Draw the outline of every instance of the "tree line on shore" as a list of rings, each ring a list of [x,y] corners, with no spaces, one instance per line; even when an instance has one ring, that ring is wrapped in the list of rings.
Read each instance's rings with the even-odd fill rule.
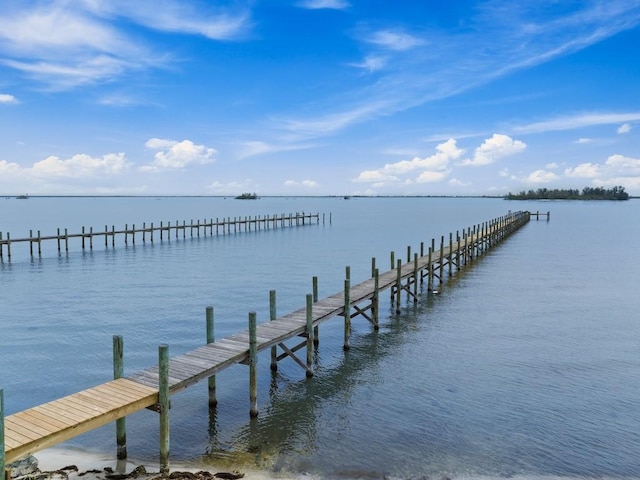
[[[516,194],[509,192],[504,198],[508,200],[556,199],[567,200],[628,200],[629,195],[622,186],[616,186],[609,189],[601,187],[584,187],[581,191],[577,189],[554,189],[540,188],[536,190],[522,191]]]

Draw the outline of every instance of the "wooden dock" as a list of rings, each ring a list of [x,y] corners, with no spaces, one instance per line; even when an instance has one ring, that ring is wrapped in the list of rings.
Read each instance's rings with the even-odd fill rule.
[[[446,277],[464,268],[529,221],[531,216],[529,212],[516,212],[484,223],[450,235],[447,242],[441,236],[439,249],[435,249],[435,238],[426,253],[424,243],[420,247],[420,253],[414,253],[408,248],[406,261],[396,260],[392,251],[390,270],[380,273],[373,258],[371,278],[352,286],[348,266],[343,290],[322,299],[317,299],[317,278],[313,283],[313,293],[307,295],[305,307],[280,317],[276,317],[275,291],[271,292],[270,321],[256,325],[256,313],[249,312],[249,329],[217,341],[213,335],[213,307],[206,307],[207,344],[179,356],[169,358],[166,345],[159,346],[159,364],[127,377],[122,377],[122,339],[114,336],[114,380],[50,402],[4,417],[3,393],[0,389],[0,480],[5,480],[5,465],[45,448],[50,447],[88,431],[116,421],[118,458],[126,458],[124,417],[140,409],[151,408],[160,414],[160,471],[167,474],[169,461],[169,396],[208,378],[210,406],[217,404],[215,375],[229,366],[241,363],[249,366],[249,411],[252,416],[258,415],[256,366],[259,352],[271,349],[271,369],[276,370],[278,361],[290,357],[304,369],[307,377],[313,376],[312,361],[313,344],[318,342],[318,325],[333,318],[342,317],[344,321],[344,349],[348,349],[352,318],[362,316],[378,329],[378,306],[380,291],[390,290],[392,303],[399,314],[403,297],[416,303],[419,298],[419,287],[426,279],[428,292],[436,291],[436,283],[443,283]],[[298,358],[296,351],[306,349],[306,359]],[[300,342],[293,346],[284,343],[295,339]]]
[[[34,245],[38,256],[42,256],[42,242],[51,241],[56,241],[58,255],[63,251],[69,253],[69,239],[80,239],[82,250],[88,249],[93,250],[94,240],[98,241],[102,237],[105,249],[110,246],[115,249],[117,236],[123,238],[125,245],[131,244],[135,245],[137,240],[142,243],[175,239],[186,239],[188,234],[189,238],[204,236],[210,236],[308,225],[320,223],[321,213],[297,213],[257,216],[233,217],[199,220],[187,222],[162,222],[158,225],[143,223],[142,227],[136,228],[135,224],[116,230],[115,225],[109,228],[106,224],[103,231],[95,230],[92,226],[87,229],[83,226],[80,233],[68,233],[68,228],[62,229],[58,228],[56,234],[48,235],[41,235],[40,229],[34,233],[31,229],[28,237],[18,238],[12,238],[9,232],[0,232],[0,261],[4,259],[6,249],[6,259],[11,260],[12,252],[11,247],[17,243],[29,243],[30,256],[34,257]],[[322,213],[322,223],[326,216]],[[328,221],[331,223],[331,213]]]

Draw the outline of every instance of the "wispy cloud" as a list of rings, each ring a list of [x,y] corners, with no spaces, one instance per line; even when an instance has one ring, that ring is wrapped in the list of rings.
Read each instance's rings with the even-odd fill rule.
[[[342,10],[346,9],[350,7],[350,3],[345,0],[305,0],[297,3],[297,6],[308,9],[329,9]]]
[[[632,125],[628,123],[625,123],[619,127],[617,131],[618,134],[625,134],[630,132],[632,128]]]
[[[406,51],[427,44],[426,40],[415,35],[399,30],[378,30],[364,37],[364,41],[385,49],[397,51]]]
[[[138,38],[127,25],[113,20],[120,18],[149,29],[203,36],[218,40],[225,40],[240,37],[249,27],[249,15],[243,11],[234,15],[223,12],[199,12],[191,3],[166,0],[155,2],[144,0],[134,2],[97,0],[51,0],[42,2],[32,2],[4,3],[0,5],[0,14],[4,20],[0,23],[0,64],[19,71],[27,77],[55,90],[69,89],[83,85],[114,80],[130,72],[164,67],[175,60],[171,54],[158,50]]]
[[[575,52],[640,24],[640,4],[623,0],[596,0],[582,4],[570,14],[560,9],[552,16],[539,17],[539,1],[525,0],[516,3],[494,0],[485,3],[485,8],[470,20],[469,27],[463,32],[425,31],[416,36],[410,29],[396,26],[367,31],[366,25],[360,28],[358,37],[365,52],[364,59],[373,58],[383,52],[392,56],[386,60],[383,75],[348,92],[339,92],[340,102],[328,97],[324,114],[303,120],[293,117],[280,125],[296,131],[304,124],[308,136],[322,136],[370,119],[395,113],[432,101],[449,97],[523,69],[529,68]],[[562,123],[550,124],[543,122],[513,129],[514,133],[527,133],[548,127],[561,128]],[[367,60],[352,64],[366,69]],[[633,115],[617,122],[629,122],[637,118]],[[342,109],[335,109],[336,104],[343,105]]]
[[[622,122],[627,122],[640,120],[640,112],[631,112],[627,113],[590,113],[571,116],[566,116],[520,126],[512,127],[513,132],[522,134],[527,133],[542,133],[550,131],[555,131],[570,130],[599,125],[614,124],[618,124]]]
[[[303,149],[313,148],[314,145],[308,144],[277,144],[260,141],[248,141],[242,143],[237,156],[242,159],[258,155],[288,151],[305,150]]]

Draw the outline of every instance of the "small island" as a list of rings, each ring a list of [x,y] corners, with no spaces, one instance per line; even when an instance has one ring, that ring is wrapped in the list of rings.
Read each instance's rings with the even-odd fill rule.
[[[541,188],[535,191],[533,190],[525,191],[515,194],[509,193],[503,197],[507,200],[605,200],[629,200],[629,195],[622,186],[617,186],[610,189],[606,189],[601,187],[585,187],[581,192],[577,189],[551,189]]]
[[[254,200],[259,198],[256,193],[243,193],[240,195],[235,197],[235,199],[247,200]]]

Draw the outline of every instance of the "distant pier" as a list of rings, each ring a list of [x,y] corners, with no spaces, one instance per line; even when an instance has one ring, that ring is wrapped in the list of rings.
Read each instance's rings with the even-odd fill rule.
[[[131,244],[135,245],[137,240],[142,243],[183,238],[191,237],[210,236],[297,226],[309,225],[313,223],[325,222],[325,214],[299,213],[295,213],[258,216],[233,217],[200,220],[187,222],[162,222],[158,225],[144,223],[137,228],[135,224],[116,230],[114,225],[109,228],[106,224],[103,231],[95,230],[92,226],[88,229],[83,226],[80,233],[68,233],[67,227],[62,230],[58,227],[56,235],[41,235],[40,229],[35,232],[31,229],[28,237],[18,238],[11,238],[10,233],[0,232],[0,261],[6,256],[9,261],[12,256],[12,246],[17,243],[28,243],[30,255],[42,256],[42,243],[48,241],[56,241],[58,253],[69,252],[69,239],[80,239],[82,250],[94,248],[94,239],[97,246],[102,239],[105,248],[116,246],[116,238],[123,239],[125,245]],[[329,214],[329,223],[331,223],[331,214]]]
[[[343,350],[350,349],[351,323],[354,318],[361,317],[370,323],[376,331],[379,326],[379,301],[381,292],[389,289],[393,311],[400,313],[404,301],[417,304],[421,295],[437,293],[437,288],[456,272],[461,271],[527,223],[533,215],[528,212],[516,212],[440,237],[438,249],[434,238],[428,248],[422,242],[417,253],[407,247],[406,261],[390,253],[390,269],[380,273],[375,257],[371,259],[371,277],[357,284],[351,284],[350,266],[345,269],[344,287],[334,294],[319,300],[317,277],[313,277],[311,292],[307,294],[304,307],[282,316],[277,315],[275,290],[270,292],[270,319],[258,325],[255,312],[248,312],[248,330],[217,340],[214,335],[214,308],[205,308],[206,344],[170,359],[167,345],[158,346],[158,365],[125,377],[123,365],[123,339],[119,336],[113,336],[113,380],[68,396],[4,417],[4,392],[0,388],[0,480],[6,480],[11,472],[5,472],[6,465],[26,456],[112,422],[116,422],[117,459],[127,458],[125,417],[133,412],[147,408],[158,413],[160,422],[159,455],[161,473],[167,475],[169,468],[170,396],[202,380],[208,380],[208,401],[211,410],[216,409],[216,374],[237,363],[249,366],[249,413],[252,418],[258,415],[257,365],[259,352],[269,350],[272,371],[278,370],[278,362],[288,357],[301,367],[308,379],[314,376],[313,352],[320,342],[319,325],[340,316],[344,324]],[[317,216],[305,216],[298,221],[317,219]],[[295,353],[304,350],[304,356]]]

